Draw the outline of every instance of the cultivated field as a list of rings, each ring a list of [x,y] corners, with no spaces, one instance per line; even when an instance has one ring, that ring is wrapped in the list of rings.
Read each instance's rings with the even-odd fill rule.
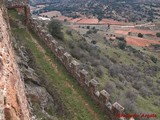
[[[151,45],[152,44],[160,44],[160,41],[155,40],[151,40],[143,38],[136,37],[132,36],[127,36],[126,39],[128,45],[131,45],[143,47],[147,46],[147,47]]]
[[[62,16],[60,12],[58,11],[52,11],[43,13],[39,14],[42,16],[45,16],[49,17],[49,18]]]

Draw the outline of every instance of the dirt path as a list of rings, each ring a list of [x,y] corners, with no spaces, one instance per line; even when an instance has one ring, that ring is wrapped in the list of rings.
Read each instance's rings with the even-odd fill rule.
[[[66,81],[66,84],[68,88],[72,89],[72,91],[76,94],[78,94],[78,96],[77,96],[82,102],[89,112],[94,116],[95,120],[99,120],[99,119],[96,112],[92,110],[92,109],[88,104],[82,97],[82,96],[77,93],[77,92],[70,83]]]
[[[72,91],[76,94],[78,94],[78,98],[79,98],[90,113],[94,116],[95,120],[99,120],[97,113],[93,110],[92,109],[81,95],[79,94],[78,93],[72,86],[69,82],[66,81],[66,86],[71,89],[72,89]],[[46,52],[44,48],[39,44],[35,38],[33,38],[33,36],[29,33],[31,32],[28,32],[31,37],[31,38],[36,45],[36,46],[40,52],[41,50],[42,54],[43,52],[44,54],[45,59],[49,62],[56,71],[59,75],[60,74],[57,68],[57,65],[53,63],[53,62],[50,57],[45,54]]]
[[[39,44],[35,38],[31,35],[29,31],[28,32],[31,38],[35,44],[39,51],[41,51],[44,55],[45,59],[50,63],[57,73],[59,73],[57,67],[57,65],[53,63],[50,57],[46,55],[46,52],[42,46],[40,45]]]

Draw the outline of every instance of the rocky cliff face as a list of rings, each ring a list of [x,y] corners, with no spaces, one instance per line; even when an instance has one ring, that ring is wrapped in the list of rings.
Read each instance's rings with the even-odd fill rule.
[[[8,22],[8,16],[5,8],[1,3],[0,6],[0,120],[30,120],[29,113],[28,105],[25,94],[24,88],[24,84],[20,74],[19,69],[15,60],[15,55],[12,47],[11,38],[10,28]]]

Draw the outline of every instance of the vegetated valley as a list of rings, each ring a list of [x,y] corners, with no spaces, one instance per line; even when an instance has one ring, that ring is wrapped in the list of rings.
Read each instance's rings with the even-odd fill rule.
[[[83,0],[83,2],[79,0],[30,0],[31,18],[35,21],[56,39],[59,45],[63,46],[67,52],[71,54],[80,64],[80,70],[85,69],[89,74],[88,79],[94,79],[99,82],[99,86],[100,90],[105,89],[110,95],[110,101],[120,103],[125,109],[125,114],[155,114],[158,116],[152,120],[160,120],[160,13],[160,1],[142,0],[112,0]],[[16,52],[16,58],[25,82],[26,94],[28,100],[31,108],[32,119],[45,120],[109,120],[108,116],[100,110],[99,106],[85,92],[68,72],[62,64],[45,44],[43,40],[31,29],[28,28],[24,25],[25,17],[13,9],[12,10],[8,10],[11,28],[12,29],[14,48]],[[148,118],[138,118],[135,120],[148,120]]]
[[[93,28],[89,29],[83,36],[76,31],[62,25],[61,27],[60,35],[56,34],[57,39],[63,47],[67,49],[69,53],[79,61],[81,62],[81,67],[86,69],[90,73],[90,78],[93,78],[99,81],[101,89],[106,89],[111,95],[111,99],[114,101],[119,101],[125,108],[127,113],[155,113],[159,114],[160,108],[159,110],[160,92],[159,94],[160,88],[159,86],[160,82],[159,80],[160,76],[160,68],[159,53],[150,52],[146,47],[136,47],[128,45],[123,37],[116,37],[115,43],[106,38],[102,37],[100,32],[99,32]],[[52,23],[48,25],[52,27]],[[58,21],[53,21],[53,24]]]

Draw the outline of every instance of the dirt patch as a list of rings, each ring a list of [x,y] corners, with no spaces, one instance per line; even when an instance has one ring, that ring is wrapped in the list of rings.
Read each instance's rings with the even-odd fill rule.
[[[115,34],[128,35],[128,31],[122,30],[118,30],[114,32],[116,33]]]
[[[130,29],[129,32],[136,33],[149,34],[154,35],[152,36],[156,36],[156,32],[148,30],[142,30],[134,29]]]
[[[133,33],[137,33],[138,35],[138,33],[147,34],[151,35],[156,36],[156,32],[150,30],[146,30],[134,29],[131,29],[127,30],[119,30],[115,31],[116,34],[127,35],[128,35],[129,32]]]
[[[125,22],[121,22],[109,19],[101,19],[103,20],[98,23],[100,24],[104,24],[117,25],[126,25],[126,23]]]
[[[144,46],[148,46],[152,44],[160,44],[160,41],[154,40],[150,40],[143,38],[135,37],[131,36],[127,36],[126,38],[127,44],[132,45],[144,47]]]
[[[76,23],[83,24],[98,24],[98,19],[93,19],[95,18],[91,19],[85,18],[80,20]]]
[[[75,23],[81,20],[83,18],[76,18],[71,20],[68,22]]]

